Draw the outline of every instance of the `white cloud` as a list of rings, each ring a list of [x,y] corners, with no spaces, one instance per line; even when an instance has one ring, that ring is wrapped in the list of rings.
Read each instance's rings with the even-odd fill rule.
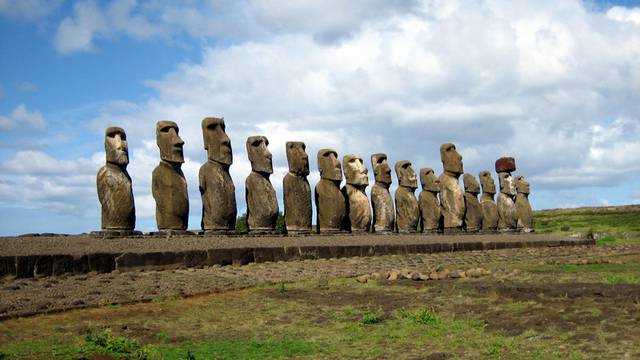
[[[614,6],[607,11],[606,16],[609,18],[617,21],[635,23],[636,25],[640,25],[640,8],[628,8],[620,6]]]
[[[37,20],[49,15],[59,8],[62,2],[61,0],[0,0],[0,15],[15,19],[30,21]]]
[[[43,116],[37,111],[29,111],[24,104],[19,104],[12,112],[12,113],[6,116],[0,116],[0,131],[8,131],[20,129],[24,129],[40,131],[46,130],[47,124]]]

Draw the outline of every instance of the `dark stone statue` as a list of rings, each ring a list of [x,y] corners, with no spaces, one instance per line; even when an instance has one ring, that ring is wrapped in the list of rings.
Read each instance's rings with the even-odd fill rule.
[[[422,228],[423,233],[436,233],[441,232],[441,226],[442,220],[440,204],[438,197],[438,193],[440,190],[440,183],[438,178],[435,174],[433,169],[429,168],[424,168],[420,170],[420,177],[422,188],[419,197],[419,204]]]
[[[245,186],[247,209],[247,223],[249,232],[260,233],[271,233],[275,232],[279,208],[276,196],[275,190],[270,182],[269,177],[273,173],[272,162],[272,156],[267,147],[269,143],[266,137],[262,136],[252,136],[247,139],[246,145],[247,153],[251,164],[252,170],[250,174],[246,179]]]
[[[285,212],[285,224],[287,232],[291,234],[308,234],[311,232],[312,220],[312,205],[310,185],[307,179],[309,172],[309,160],[305,150],[307,146],[302,142],[286,142],[286,149],[289,171],[283,180],[283,192]]]
[[[463,167],[462,156],[458,153],[454,144],[448,143],[440,146],[440,154],[444,170],[440,177],[440,198],[442,210],[444,231],[446,233],[454,233],[461,232],[464,220],[465,208],[464,193],[459,183],[459,177],[464,172]]]
[[[464,193],[466,211],[465,214],[465,230],[470,233],[478,232],[482,229],[483,217],[483,209],[477,197],[480,191],[480,186],[473,175],[465,173],[463,177],[463,182],[465,190],[465,195]]]
[[[342,170],[335,150],[331,149],[322,149],[318,151],[318,165],[321,178],[314,190],[317,216],[317,227],[319,233],[338,233],[344,231],[346,214],[345,198],[340,189],[340,183],[342,180]]]
[[[395,194],[396,219],[397,229],[398,233],[416,233],[420,216],[418,201],[415,195],[415,191],[417,188],[417,181],[415,172],[411,166],[411,162],[406,160],[402,160],[395,163],[395,169],[398,179],[399,186]]]
[[[371,203],[373,211],[373,222],[372,229],[374,232],[385,233],[393,232],[395,228],[395,211],[393,201],[389,189],[392,182],[391,171],[386,154],[378,153],[371,156],[372,167],[374,171],[375,183],[372,188],[371,193]]]
[[[498,223],[498,210],[497,205],[494,199],[494,196],[496,192],[496,188],[495,183],[489,171],[481,171],[479,174],[480,182],[482,189],[482,193],[480,201],[482,207],[483,215],[482,232],[487,233],[497,232]]]
[[[345,204],[347,215],[345,229],[349,229],[354,233],[364,233],[368,232],[370,227],[372,218],[371,209],[365,190],[368,184],[368,172],[361,157],[357,155],[350,154],[343,157],[344,172],[346,179],[346,184],[342,190],[346,200]]]

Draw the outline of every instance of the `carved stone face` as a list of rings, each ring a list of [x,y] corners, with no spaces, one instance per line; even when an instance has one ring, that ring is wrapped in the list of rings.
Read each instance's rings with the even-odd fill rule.
[[[509,195],[513,196],[516,194],[515,189],[515,188],[512,176],[509,173],[505,172],[500,172],[499,175],[500,192]]]
[[[386,154],[379,153],[371,155],[371,161],[374,172],[375,181],[383,184],[390,185],[392,182],[391,171]]]
[[[441,191],[440,190],[440,182],[438,178],[435,174],[433,169],[429,168],[422,168],[420,171],[420,178],[423,191],[437,192]]]
[[[492,194],[492,195],[496,193],[496,188],[494,180],[491,175],[492,174],[488,171],[481,171],[479,174],[480,183],[482,187],[483,192],[488,194]]]
[[[302,142],[286,142],[286,153],[290,172],[295,174],[298,176],[306,176],[310,174],[309,167],[309,161],[308,156],[306,152],[306,145]]]
[[[527,194],[531,193],[530,192],[530,185],[523,176],[517,176],[516,179],[515,183],[516,189],[518,193]]]
[[[105,142],[106,162],[122,166],[126,166],[129,162],[128,153],[128,146],[125,131],[119,127],[108,127],[105,132]]]
[[[247,139],[246,145],[248,157],[251,163],[252,169],[254,171],[269,174],[273,173],[272,160],[272,155],[267,147],[269,143],[267,138],[264,136],[252,136]]]
[[[468,173],[465,173],[463,177],[463,182],[466,193],[467,192],[474,194],[478,194],[480,191],[480,186],[474,176]]]
[[[225,124],[223,118],[206,118],[202,120],[202,127],[204,143],[204,147],[207,151],[208,159],[226,165],[231,165],[233,161],[232,150],[230,140],[225,131]]]
[[[360,156],[352,154],[347,154],[343,158],[344,171],[347,183],[353,185],[369,185],[368,176],[368,171],[363,162],[363,160]]]
[[[176,123],[172,121],[159,121],[157,123],[156,130],[157,144],[160,150],[160,156],[162,160],[174,163],[184,163],[183,148],[184,142],[179,136],[179,129]]]
[[[445,172],[449,172],[458,176],[464,172],[463,167],[462,156],[457,152],[455,144],[450,143],[445,144],[441,145],[440,149],[440,153],[443,166]]]
[[[342,171],[340,163],[337,157],[337,152],[332,149],[322,149],[318,151],[317,161],[321,178],[329,180],[340,181],[342,180]]]
[[[401,160],[395,163],[395,170],[397,175],[400,186],[415,189],[417,188],[417,180],[415,172],[411,166],[411,162],[406,160]]]

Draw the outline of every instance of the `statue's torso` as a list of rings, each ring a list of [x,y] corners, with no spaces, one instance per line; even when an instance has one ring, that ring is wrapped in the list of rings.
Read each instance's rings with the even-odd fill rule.
[[[423,231],[428,231],[432,232],[438,230],[440,226],[441,214],[440,202],[437,197],[436,193],[429,191],[422,190],[419,196],[419,204],[421,216],[423,227]]]
[[[169,229],[178,230],[186,230],[188,225],[189,204],[187,186],[186,180],[183,173],[180,169],[176,169],[166,164],[162,163],[154,169],[152,176],[152,189],[154,198],[156,202],[156,218],[159,230]]]
[[[481,203],[483,214],[483,218],[482,229],[485,231],[496,231],[498,224],[498,210],[497,205],[493,198],[487,197],[484,194],[481,198]]]
[[[498,194],[498,199],[497,204],[499,221],[498,222],[498,230],[512,230],[516,229],[517,223],[517,214],[513,198],[509,195],[502,193]]]
[[[209,161],[200,168],[199,176],[200,184],[200,190],[203,208],[202,221],[202,228],[205,230],[234,230],[237,214],[237,207],[235,195],[235,186],[227,168],[222,165],[213,163]]]
[[[306,177],[296,176],[289,173],[283,178],[283,186],[285,214],[285,223],[288,231],[310,231],[312,223],[312,205],[310,185]]]
[[[444,228],[460,228],[463,223],[465,212],[464,192],[461,187],[457,178],[448,175],[443,173],[439,178],[440,182],[440,195]]]
[[[416,232],[419,220],[419,209],[418,202],[413,189],[402,187],[398,187],[395,196],[396,218],[397,228],[399,232]]]
[[[250,230],[274,230],[275,228],[279,210],[275,190],[270,182],[268,178],[256,172],[252,171],[247,178],[245,183],[247,206],[247,223]]]
[[[372,218],[371,208],[365,191],[347,183],[342,190],[347,199],[347,209],[351,231],[358,232],[368,232],[370,227]]]
[[[135,207],[131,180],[127,172],[118,167],[108,165],[101,168],[97,175],[97,184],[98,194],[101,205],[102,229],[114,229],[133,230],[135,227]]]
[[[346,216],[345,199],[339,187],[333,180],[321,179],[315,187],[315,195],[317,215],[317,223],[319,230],[339,231],[341,230]]]
[[[482,230],[483,216],[483,210],[481,205],[477,198],[477,195],[467,192],[466,191],[464,195],[465,199],[465,226],[467,231],[472,232],[476,232]]]
[[[373,210],[373,226],[375,231],[394,231],[395,210],[392,198],[388,188],[382,186],[377,184],[374,184],[371,191],[371,203]]]

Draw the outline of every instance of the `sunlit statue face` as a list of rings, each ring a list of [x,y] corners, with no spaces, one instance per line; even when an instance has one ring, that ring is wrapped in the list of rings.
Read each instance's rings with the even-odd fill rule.
[[[530,192],[530,185],[523,176],[517,176],[515,182],[516,189],[518,193],[527,194],[531,193]]]
[[[232,150],[230,140],[225,131],[226,127],[223,118],[210,118],[202,119],[202,127],[204,143],[204,146],[207,151],[208,159],[212,161],[227,165],[231,165],[233,161]]]
[[[105,142],[106,162],[121,166],[125,166],[129,163],[128,152],[128,146],[125,131],[119,127],[108,127],[105,132]]]
[[[286,142],[286,154],[288,162],[290,172],[298,176],[306,176],[310,174],[309,167],[309,160],[308,156],[306,152],[306,145],[302,142]]]
[[[488,194],[492,194],[492,195],[496,193],[496,188],[494,180],[491,175],[492,174],[488,171],[480,171],[479,176],[480,182],[482,189],[483,192]]]
[[[269,174],[273,173],[272,160],[272,155],[268,149],[268,139],[264,136],[252,136],[247,139],[246,146],[247,152],[253,171]]]
[[[505,194],[513,196],[516,194],[515,189],[515,188],[512,176],[508,173],[504,172],[500,172],[499,175],[500,191]]]
[[[392,182],[391,171],[386,154],[379,153],[371,155],[371,161],[374,172],[375,181],[383,184],[390,185]]]
[[[448,143],[441,145],[440,150],[441,159],[443,164],[444,171],[458,176],[464,172],[463,167],[462,156],[457,152],[455,144]]]
[[[400,186],[415,189],[417,188],[417,180],[415,172],[412,168],[410,161],[402,160],[395,163],[395,170],[397,175]]]
[[[363,162],[363,160],[360,156],[352,154],[343,156],[343,161],[344,171],[347,183],[353,185],[369,185],[368,176],[368,171]]]
[[[468,173],[465,173],[463,177],[463,181],[465,192],[468,192],[474,194],[478,194],[480,191],[480,186],[474,176]]]
[[[157,144],[160,150],[160,155],[162,160],[173,163],[184,163],[183,148],[184,143],[179,136],[179,130],[177,124],[172,121],[158,121],[156,128]]]
[[[435,174],[433,169],[429,168],[422,168],[420,171],[420,178],[423,191],[437,192],[441,191],[440,190],[440,182],[438,178]]]
[[[318,151],[318,165],[321,178],[329,180],[340,181],[342,180],[342,171],[340,163],[337,157],[337,152],[332,149],[322,149]]]

